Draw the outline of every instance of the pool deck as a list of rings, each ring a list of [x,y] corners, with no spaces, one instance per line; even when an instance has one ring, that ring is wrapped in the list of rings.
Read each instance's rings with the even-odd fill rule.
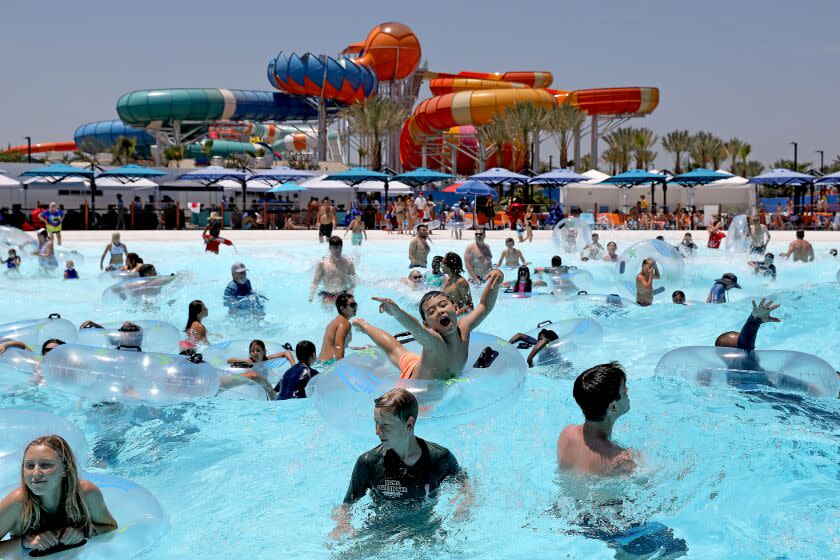
[[[224,230],[222,236],[238,244],[263,243],[269,241],[294,241],[317,242],[317,230]],[[122,242],[128,244],[135,242],[194,242],[200,239],[201,230],[192,229],[188,230],[120,230]],[[653,238],[662,234],[667,241],[676,244],[681,240],[686,231],[628,230],[607,230],[598,232],[603,246],[609,241],[616,241],[621,246],[622,242],[631,242]],[[69,245],[80,243],[86,244],[95,243],[108,244],[112,230],[78,231],[63,231],[63,242]],[[816,242],[840,242],[840,231],[806,231],[805,239]],[[377,231],[368,231],[368,238],[373,241],[390,241],[396,243],[407,243],[411,236]],[[488,241],[501,241],[508,237],[516,238],[516,232],[511,230],[495,230],[486,232]],[[791,230],[777,231],[770,231],[772,241],[792,241],[795,237],[795,231]],[[534,242],[552,242],[552,230],[534,230]],[[705,245],[707,238],[706,230],[692,231],[692,235],[696,243],[701,246]],[[432,239],[450,239],[450,231],[435,230]],[[472,230],[465,230],[463,239],[472,239]],[[344,236],[344,228],[337,228],[336,235]]]

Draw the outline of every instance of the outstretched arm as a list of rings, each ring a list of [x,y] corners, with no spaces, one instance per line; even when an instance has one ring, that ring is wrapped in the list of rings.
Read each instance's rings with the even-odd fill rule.
[[[495,269],[488,273],[486,277],[487,283],[480,300],[472,312],[459,321],[468,332],[476,328],[492,310],[494,308],[500,287],[504,277],[502,271]]]
[[[429,329],[425,328],[415,317],[409,314],[402,309],[391,298],[385,298],[373,297],[372,299],[380,303],[380,312],[385,313],[395,318],[400,325],[407,330],[418,343],[422,346],[437,344],[441,342],[440,336],[431,333]]]
[[[109,243],[105,248],[100,260],[100,269],[102,269],[104,260],[105,257],[111,248],[111,244]]]
[[[549,341],[545,338],[540,338],[537,343],[531,350],[526,360],[529,367],[533,367],[533,361],[537,354],[547,345]]]
[[[772,311],[778,308],[781,304],[774,304],[772,299],[762,298],[757,306],[754,300],[752,303],[753,309],[742,329],[739,335],[737,345],[738,348],[751,352],[755,349],[755,342],[759,327],[766,322],[780,322],[781,320],[770,315]]]

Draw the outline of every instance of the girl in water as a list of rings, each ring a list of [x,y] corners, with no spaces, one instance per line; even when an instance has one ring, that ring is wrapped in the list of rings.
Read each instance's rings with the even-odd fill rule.
[[[112,236],[111,241],[105,248],[100,260],[100,270],[102,270],[105,257],[110,253],[110,260],[108,266],[103,270],[107,271],[111,271],[119,269],[123,266],[124,256],[128,254],[126,246],[120,242],[120,233],[113,233]]]
[[[39,256],[39,264],[44,272],[48,272],[58,268],[58,262],[54,253],[53,243],[49,238],[47,231],[43,229],[38,232],[37,238],[39,249],[32,254]]]
[[[290,366],[296,365],[293,353],[287,350],[276,354],[267,355],[265,344],[262,340],[256,339],[251,341],[249,348],[249,356],[247,359],[237,358],[230,358],[226,361],[232,366],[250,368],[259,368],[258,364],[281,358],[288,360]],[[230,388],[241,384],[246,380],[259,384],[265,390],[268,400],[275,400],[276,396],[274,389],[268,381],[262,372],[252,369],[241,374],[235,375],[228,375],[222,376],[220,383],[223,388]]]
[[[144,264],[144,260],[135,253],[126,253],[125,263],[126,264],[118,268],[122,271],[131,272],[139,272],[140,267]]]
[[[70,447],[64,439],[57,435],[50,435],[35,439],[26,447],[21,467],[20,486],[0,501],[0,534],[8,534],[25,549],[54,552],[82,546],[88,538],[115,530],[118,525],[105,504],[101,491],[95,484],[79,478],[77,463]]]
[[[208,315],[208,310],[201,300],[194,300],[189,304],[188,311],[188,317],[185,329],[189,342],[195,343],[208,343],[207,336],[207,331],[201,320]]]
[[[447,276],[442,286],[442,290],[453,302],[456,308],[456,313],[459,314],[467,313],[473,310],[473,303],[468,281],[461,275],[463,271],[463,265],[461,257],[457,254],[453,252],[448,252],[443,258],[441,265],[441,269]]]
[[[547,286],[547,283],[541,280],[532,281],[529,268],[526,266],[521,266],[518,270],[516,282],[508,282],[502,283],[503,287],[512,289],[513,293],[520,294],[530,294],[534,287],[543,287]]]

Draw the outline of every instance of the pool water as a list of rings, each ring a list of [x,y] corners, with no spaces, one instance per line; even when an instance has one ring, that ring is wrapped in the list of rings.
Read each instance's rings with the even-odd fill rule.
[[[141,558],[553,558],[615,558],[615,535],[639,525],[658,528],[659,542],[634,558],[828,558],[840,555],[840,401],[766,391],[742,392],[729,388],[702,388],[683,379],[652,375],[659,358],[669,350],[686,345],[712,345],[720,331],[739,330],[751,309],[751,300],[769,294],[782,305],[775,314],[782,322],[761,327],[757,347],[815,353],[840,370],[840,290],[834,280],[840,262],[828,256],[829,244],[815,243],[817,262],[807,265],[777,260],[778,279],[774,282],[751,275],[743,257],[703,248],[687,261],[682,286],[689,300],[703,301],[714,280],[726,271],[737,274],[743,290],[731,290],[728,305],[673,306],[668,295],[651,307],[609,310],[548,295],[519,299],[501,293],[495,309],[479,330],[505,338],[532,329],[539,321],[591,316],[604,328],[603,345],[550,370],[531,369],[521,396],[491,418],[472,424],[424,426],[421,416],[416,434],[450,448],[468,474],[477,499],[466,519],[455,514],[457,489],[444,485],[438,500],[421,509],[375,508],[367,497],[352,507],[357,536],[339,543],[328,539],[333,509],[341,502],[357,455],[379,444],[372,427],[368,437],[346,435],[324,423],[310,399],[268,403],[210,398],[165,407],[90,404],[43,388],[2,395],[0,406],[46,409],[67,417],[86,433],[93,454],[87,470],[104,470],[135,481],[155,494],[171,518],[172,530]],[[101,244],[74,244],[86,257],[78,282],[43,277],[26,265],[20,278],[0,277],[6,299],[0,310],[0,323],[40,317],[56,311],[76,324],[85,320],[164,319],[183,329],[189,301],[201,298],[211,311],[205,323],[214,340],[252,338],[292,343],[307,338],[320,347],[324,328],[335,310],[307,302],[312,272],[327,246],[311,242],[242,242],[218,255],[200,253],[200,242],[129,244],[162,274],[177,272],[185,278],[154,302],[135,306],[102,302],[101,294],[114,280],[101,278],[95,266],[106,240]],[[615,426],[614,439],[640,453],[640,467],[633,476],[615,480],[578,480],[557,474],[555,444],[562,426],[583,421],[571,393],[573,379],[583,368],[616,359],[627,369],[631,410]],[[398,281],[407,274],[407,236],[395,236],[345,250],[357,260],[359,316],[391,332],[402,330],[394,320],[379,313],[370,296],[390,296],[414,314],[421,295]],[[230,318],[221,300],[232,262],[245,261],[253,286],[267,297],[265,317],[257,321]],[[564,257],[564,264],[579,264],[595,276],[589,293],[617,292],[611,264]],[[547,241],[519,246],[533,266],[547,266],[555,247]],[[463,251],[471,240],[457,241],[440,232],[433,237],[432,255]],[[489,243],[497,256],[504,241],[494,238]],[[353,346],[368,342],[354,332]],[[777,253],[786,247],[772,242],[769,250]]]

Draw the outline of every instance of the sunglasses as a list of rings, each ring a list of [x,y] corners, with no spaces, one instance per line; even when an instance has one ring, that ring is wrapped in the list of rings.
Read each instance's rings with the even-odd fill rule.
[[[485,234],[480,234],[479,233],[475,234],[475,237],[478,238],[484,238],[485,236]]]
[[[355,309],[358,307],[358,304],[354,301],[349,303],[348,302],[347,307],[349,307]]]

